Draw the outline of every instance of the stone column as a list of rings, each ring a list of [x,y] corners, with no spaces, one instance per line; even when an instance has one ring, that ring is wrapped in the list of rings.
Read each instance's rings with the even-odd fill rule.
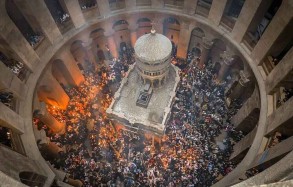
[[[113,56],[113,57],[118,58],[119,55],[118,52],[116,44],[114,37],[114,35],[109,35],[111,36],[107,36],[108,44],[110,51]]]
[[[88,55],[88,57],[90,61],[91,62],[95,65],[97,65],[97,61],[95,49],[96,49],[96,46],[93,45],[93,42],[90,42],[89,44],[84,47],[86,48]]]
[[[256,16],[259,17],[263,18],[263,17],[266,12],[268,7],[269,7],[270,3],[271,0],[261,1],[263,0],[246,0],[242,8],[234,27],[231,34],[236,41],[240,43],[242,40],[245,34],[248,30]],[[258,24],[259,22],[257,21],[256,23]]]
[[[72,21],[76,29],[77,28],[78,28],[85,24],[86,21],[85,20],[79,4],[78,0],[60,0],[61,3],[65,3],[64,4],[67,9],[68,13],[69,14]]]
[[[114,58],[118,58],[119,54],[118,53],[118,47],[116,45],[115,38],[114,34],[115,36],[115,31],[113,30],[112,25],[110,22],[106,22],[108,23],[103,23],[105,24],[101,27],[105,30],[104,34],[107,39],[107,43],[111,53]]]
[[[155,14],[153,18],[155,23],[154,26],[154,27],[156,31],[156,33],[163,34],[164,21],[164,17],[161,17],[163,16],[159,14]]]
[[[177,53],[177,57],[182,59],[186,59],[186,57],[188,50],[188,46],[190,39],[191,34],[190,23],[186,22],[187,21],[182,21],[182,23],[180,25],[180,30],[178,44]]]
[[[26,14],[33,14],[33,15],[36,19],[42,30],[50,42],[52,44],[59,39],[62,35],[51,14],[44,1],[34,0],[15,0],[16,3],[23,12],[25,10],[30,11]]]
[[[278,44],[274,45],[278,38],[281,34],[292,21],[293,15],[293,10],[292,12],[293,6],[290,0],[284,0],[281,5],[277,12],[268,26],[260,39],[253,50],[251,54],[251,58],[259,65],[261,64],[263,59],[267,56],[272,47],[282,47],[281,43],[282,44],[286,44],[286,42],[279,42]],[[290,36],[290,33],[288,33],[288,36]]]
[[[212,4],[211,8],[209,12],[208,19],[215,23],[217,25],[219,25],[220,22],[225,9],[226,4],[228,0],[216,0],[212,2]]]
[[[232,88],[230,96],[229,94],[229,99],[232,100],[238,99],[242,96],[246,89],[250,81],[243,72],[244,71],[240,71],[240,77],[235,87],[233,88]]]
[[[109,16],[107,15],[111,14],[110,6],[109,5],[109,1],[107,0],[97,0],[97,3],[99,10],[101,16],[104,17]]]
[[[1,19],[0,26],[1,30],[0,35],[0,39],[4,44],[8,45],[11,49],[28,68],[31,72],[33,69],[34,64],[38,62],[39,58],[35,51],[33,49],[13,22],[8,15],[5,8],[5,1],[0,1],[0,15]]]
[[[41,151],[47,152],[45,153],[48,154],[49,157],[58,158],[60,157],[59,152],[63,151],[64,150],[57,145],[55,144],[57,143],[50,142],[47,144],[40,144],[41,148],[40,146]]]
[[[221,67],[218,74],[217,79],[220,82],[224,80],[226,78],[227,74],[230,70],[230,69],[234,62],[234,57],[233,59],[232,54],[229,54],[229,53],[225,51],[221,56],[223,60],[222,64],[221,62]]]
[[[40,105],[40,107],[36,115],[36,117],[40,119],[43,123],[55,133],[64,134],[65,132],[65,124],[58,121],[47,111],[46,104],[43,102],[41,102]]]
[[[72,79],[75,86],[79,86],[81,83],[85,81],[84,77],[79,69],[75,60],[70,52],[70,50],[68,49],[63,51],[60,54],[56,55],[56,58],[58,58],[63,61],[64,64],[69,73],[69,78],[71,81]]]
[[[201,53],[200,60],[198,64],[199,68],[201,68],[202,69],[208,58],[209,52],[213,44],[213,42],[208,38],[204,37],[202,40],[201,47]]]
[[[195,13],[196,8],[197,6],[198,0],[185,0],[184,3],[183,11],[187,14],[192,15],[196,14]]]
[[[137,29],[138,25],[137,25],[135,17],[131,16],[127,17],[127,20],[129,24],[128,28],[130,32],[130,38],[132,47],[134,47],[135,43],[137,39]]]
[[[58,82],[49,71],[47,71],[41,80],[39,84],[38,90],[38,94],[39,100],[40,100],[52,105],[53,106],[57,106],[62,109],[66,109],[67,106],[69,101],[69,97],[68,96],[64,90]]]

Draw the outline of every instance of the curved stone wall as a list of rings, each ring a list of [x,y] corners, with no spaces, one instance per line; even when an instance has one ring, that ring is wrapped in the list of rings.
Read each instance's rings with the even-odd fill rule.
[[[247,20],[243,20],[245,12],[241,13],[232,31],[228,30],[220,24],[220,19],[223,12],[222,8],[225,3],[218,1],[214,1],[207,17],[193,14],[195,7],[188,6],[192,1],[186,0],[182,8],[165,6],[162,0],[151,0],[151,6],[136,6],[134,1],[127,0],[125,8],[119,10],[111,11],[109,5],[103,1],[98,1],[99,15],[84,19],[82,12],[76,8],[76,2],[67,7],[72,17],[73,27],[66,32],[61,34],[50,16],[48,25],[39,25],[44,29],[47,39],[40,44],[41,47],[34,51],[27,43],[23,37],[19,32],[10,32],[17,29],[6,13],[4,0],[0,3],[1,13],[1,19],[6,20],[0,23],[1,33],[0,38],[10,42],[7,46],[25,63],[32,72],[25,82],[26,92],[21,94],[23,98],[19,103],[18,107],[19,115],[22,119],[17,128],[21,131],[21,138],[25,151],[27,157],[35,161],[39,167],[43,170],[47,177],[46,186],[50,186],[55,176],[53,172],[42,157],[37,146],[33,132],[32,121],[32,111],[34,100],[37,96],[35,94],[37,84],[49,63],[65,51],[69,51],[72,43],[78,40],[83,41],[86,45],[91,47],[95,42],[90,36],[93,31],[98,28],[103,28],[107,36],[114,36],[108,38],[107,43],[109,43],[114,56],[118,56],[119,40],[119,36],[129,36],[130,40],[125,42],[133,44],[137,37],[137,27],[135,17],[139,15],[137,19],[145,17],[156,20],[163,25],[165,19],[171,16],[179,20],[180,33],[167,33],[180,38],[175,40],[178,47],[177,56],[184,58],[187,51],[192,29],[198,27],[204,30],[207,37],[211,40],[218,38],[224,41],[229,49],[231,49],[239,55],[244,62],[244,71],[248,72],[252,71],[256,79],[259,89],[261,106],[259,119],[255,136],[249,150],[244,158],[234,170],[213,186],[225,186],[238,183],[240,178],[254,161],[256,157],[262,149],[264,136],[267,135],[267,116],[275,112],[270,106],[271,102],[270,96],[266,89],[266,80],[260,65],[266,53],[259,50],[263,49],[268,51],[277,39],[274,40],[292,20],[292,0],[284,0],[280,8],[272,22],[272,26],[281,25],[275,32],[275,36],[270,36],[270,27],[264,34],[264,35],[253,50],[247,50],[242,41],[244,34],[240,31],[248,26]],[[256,176],[237,185],[242,186],[248,186],[258,184],[269,183],[280,180],[288,173],[292,172],[292,166],[285,164],[292,159],[292,151],[279,162]],[[122,19],[128,20],[128,30],[121,29],[119,32],[115,32],[110,24]],[[39,9],[36,11],[34,16],[39,14],[39,19],[45,19],[45,15],[48,11],[41,2],[34,1]],[[244,7],[246,11],[252,4],[248,0]],[[158,25],[157,32],[164,33],[163,27]],[[247,11],[247,15],[253,17],[254,13]],[[50,33],[47,30],[53,28],[54,32]],[[281,14],[286,11],[286,15]],[[288,53],[292,54],[292,49]],[[267,173],[269,177],[264,177]]]

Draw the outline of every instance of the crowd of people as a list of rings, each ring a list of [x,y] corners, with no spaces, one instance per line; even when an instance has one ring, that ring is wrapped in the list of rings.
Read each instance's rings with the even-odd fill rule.
[[[113,59],[109,65],[98,68],[92,68],[83,72],[86,80],[80,87],[66,89],[70,101],[66,110],[61,110],[55,107],[49,106],[48,110],[57,120],[66,124],[66,133],[62,135],[55,134],[46,129],[50,140],[66,150],[59,153],[58,157],[48,159],[53,166],[66,172],[72,178],[80,180],[85,187],[104,186],[123,186],[127,187],[136,186],[202,186],[210,186],[219,180],[234,168],[235,164],[228,160],[232,150],[233,144],[242,138],[241,132],[236,132],[229,119],[237,112],[239,105],[230,108],[226,108],[224,92],[229,80],[219,83],[215,79],[215,72],[211,63],[202,69],[197,68],[196,59],[190,52],[186,61],[173,62],[181,68],[180,75],[181,79],[168,123],[163,137],[155,137],[143,131],[133,132],[107,117],[105,111],[112,101],[115,89],[127,72],[129,64],[134,62],[127,51],[122,51],[119,59]],[[227,135],[223,141],[224,147],[219,148],[215,139],[222,131],[226,131]],[[174,57],[173,61],[177,61]]]

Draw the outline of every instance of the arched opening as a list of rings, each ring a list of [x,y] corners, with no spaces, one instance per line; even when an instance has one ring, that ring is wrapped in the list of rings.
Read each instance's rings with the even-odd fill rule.
[[[105,60],[105,56],[103,51],[100,49],[98,49],[97,54],[99,60],[101,61]]]
[[[153,87],[156,88],[160,87],[159,86],[159,80],[157,79],[155,79],[153,83]]]
[[[141,18],[137,20],[138,29],[137,30],[137,36],[138,38],[143,35],[150,32],[152,26],[151,24],[151,20],[148,18],[144,18],[146,17],[142,18]]]
[[[71,21],[70,17],[64,4],[63,4],[58,0],[44,0],[46,4],[47,8],[48,8],[60,31],[63,35],[65,33],[73,27],[73,25]]]
[[[211,47],[210,53],[210,57],[213,63],[214,62],[219,62],[221,61],[221,57],[220,56],[223,52],[227,50],[226,48],[226,44],[220,39],[214,39],[213,42],[212,49]]]
[[[14,1],[15,0],[6,0],[6,2],[5,4],[7,13],[10,18],[11,19],[22,34],[30,45],[34,48],[36,48],[38,45],[44,38],[43,34],[40,28],[36,26],[34,28],[30,25],[28,21],[22,13]]]
[[[88,52],[86,48],[84,46],[82,41],[80,40],[75,40],[71,45],[70,51],[74,58],[76,62],[80,63],[82,66],[84,70],[86,70],[92,67],[92,65],[89,59]]]
[[[111,59],[112,53],[111,55],[110,49],[106,46],[108,46],[108,40],[106,36],[104,34],[104,29],[100,28],[93,30],[90,34],[90,38],[92,38],[92,48],[94,51],[94,55],[95,53],[97,60],[95,61],[99,62],[98,61],[107,59]],[[102,50],[103,54],[102,56],[101,52]]]
[[[193,55],[197,57],[199,57],[201,54],[201,48],[202,38],[206,36],[205,35],[204,31],[200,28],[197,27],[192,30],[191,37],[189,43],[189,51],[192,51]]]
[[[6,89],[4,87],[3,91],[0,86],[0,102],[4,104],[6,106],[10,108],[10,109],[15,111],[16,110],[17,98],[15,97],[13,93]]]
[[[238,75],[240,71],[243,71],[244,69],[244,63],[243,61],[239,56],[235,55],[233,56],[234,60],[234,63],[231,68],[231,74],[236,74]]]
[[[177,46],[179,38],[180,29],[180,25],[179,21],[176,18],[172,17],[168,17],[170,18],[166,18],[163,23],[163,34],[167,37],[172,41],[174,42],[175,46],[175,48],[177,48]],[[177,50],[176,49],[172,49],[175,50]]]
[[[108,0],[111,12],[112,11],[118,10],[120,9],[124,9],[125,7],[125,0]]]
[[[40,175],[34,172],[24,171],[22,172],[20,172],[19,175],[20,180],[23,184],[34,187],[43,187],[47,178],[48,177],[46,177],[42,175]]]
[[[125,20],[117,20],[113,25],[113,29],[115,30],[114,39],[115,37],[116,46],[119,46],[119,52],[120,56],[127,55],[130,50],[131,46],[130,32],[128,28],[129,25],[127,21]],[[123,48],[124,46],[126,49],[125,51]]]
[[[59,83],[64,89],[73,86],[75,86],[75,83],[71,76],[71,75],[67,68],[62,60],[58,59],[52,62],[52,74]]]
[[[216,62],[213,68],[213,72],[211,73],[215,74],[219,74],[218,73],[221,68],[221,64],[218,62]]]

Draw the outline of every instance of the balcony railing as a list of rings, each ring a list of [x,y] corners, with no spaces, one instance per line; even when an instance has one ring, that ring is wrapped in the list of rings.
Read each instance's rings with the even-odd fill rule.
[[[164,3],[165,6],[167,7],[174,8],[178,8],[182,9],[184,4],[184,1],[176,0],[165,0]]]
[[[93,9],[97,7],[97,3],[96,0],[79,0],[79,3],[82,11],[85,11],[89,9]]]
[[[0,59],[1,63],[2,63],[6,65],[21,81],[25,81],[29,75],[30,73],[30,72],[26,66],[22,63],[13,59],[4,59],[4,57],[1,61]]]
[[[199,1],[196,8],[195,14],[196,14],[206,17],[208,16],[211,6],[212,5],[203,1]]]
[[[252,33],[248,32],[246,32],[245,36],[244,34],[243,42],[246,47],[247,47],[251,52],[257,43],[257,40],[256,39],[253,35]]]
[[[136,0],[136,6],[151,6],[151,0]]]
[[[110,8],[110,10],[113,11],[123,9],[125,8],[125,1],[118,1],[110,3],[109,2]]]
[[[223,16],[221,20],[220,25],[221,25],[227,29],[227,30],[232,31],[233,28],[235,24],[236,20],[236,18],[230,16],[224,15]]]
[[[273,61],[273,57],[271,56],[267,56],[263,61],[262,66],[264,71],[266,75],[270,75],[268,74],[274,69],[275,65]]]

